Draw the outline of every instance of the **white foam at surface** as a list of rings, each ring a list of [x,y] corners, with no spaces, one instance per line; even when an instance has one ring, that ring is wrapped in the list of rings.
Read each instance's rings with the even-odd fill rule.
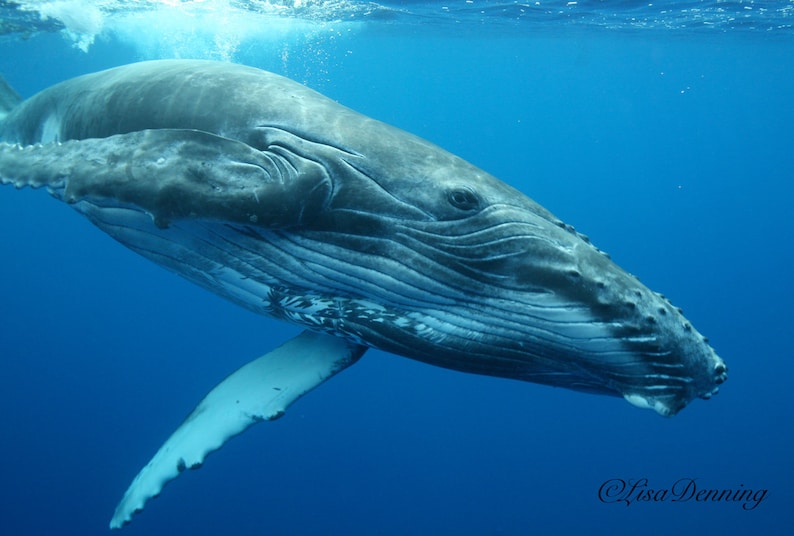
[[[135,1],[113,0],[94,2],[83,0],[23,0],[15,2],[21,11],[36,12],[43,21],[54,20],[63,25],[62,33],[75,47],[87,52],[99,36],[115,37],[139,51],[142,59],[165,58],[195,58],[233,61],[242,43],[253,39],[259,44],[277,45],[292,41],[306,42],[349,31],[352,25],[357,25],[356,14],[363,6],[351,2],[318,0],[287,2],[246,2],[247,9],[227,0],[182,1],[168,0],[141,0]]]
[[[104,25],[104,15],[97,3],[88,2],[83,0],[58,0],[54,1],[40,0],[30,0],[17,2],[23,11],[37,11],[42,20],[54,19],[64,25],[63,34],[78,48],[86,52],[93,43],[97,35],[101,33]]]
[[[242,42],[255,38],[260,42],[276,42],[288,40],[291,34],[305,34],[316,30],[317,23],[250,13],[232,9],[188,11],[164,5],[154,10],[121,14],[112,21],[110,28],[115,36],[137,49],[144,59],[168,57],[173,58],[199,58],[232,61]]]

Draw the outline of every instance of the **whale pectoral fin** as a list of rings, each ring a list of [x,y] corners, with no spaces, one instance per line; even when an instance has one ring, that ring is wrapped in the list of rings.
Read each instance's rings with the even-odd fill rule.
[[[135,478],[117,507],[110,523],[110,528],[120,528],[131,520],[132,514],[141,510],[149,499],[158,495],[166,483],[174,479],[186,468],[198,468],[210,453],[221,448],[228,440],[257,422],[276,419],[283,415],[287,407],[303,395],[358,360],[367,348],[333,336],[305,331],[278,348],[243,366],[215,387],[198,405]]]
[[[327,171],[318,163],[302,158],[286,158],[279,150],[259,150],[241,141],[202,131],[186,129],[151,129],[97,138],[22,146],[0,142],[0,183],[24,187],[46,187],[52,195],[80,209],[82,202],[104,207],[115,206],[134,207],[151,215],[156,225],[165,229],[176,219],[199,218],[262,226],[281,227],[301,224],[302,215],[324,205],[332,188]]]
[[[12,88],[4,78],[0,74],[0,120],[2,120],[13,108],[19,104],[22,100],[18,93]]]

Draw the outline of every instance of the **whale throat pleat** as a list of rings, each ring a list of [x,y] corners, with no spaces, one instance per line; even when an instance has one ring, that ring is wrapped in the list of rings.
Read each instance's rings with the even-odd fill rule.
[[[487,314],[472,313],[470,302],[454,285],[453,273],[445,279],[384,258],[378,262],[354,263],[342,248],[295,234],[258,227],[193,219],[175,221],[167,229],[155,226],[150,216],[136,208],[83,202],[74,205],[100,228],[135,251],[206,288],[249,309],[320,331],[343,334],[353,340],[436,365],[466,372],[524,379],[529,381],[618,396],[622,385],[645,385],[652,390],[673,393],[690,381],[663,353],[654,353],[652,340],[635,340],[635,346],[649,346],[642,354],[615,334],[618,327],[594,317],[586,307],[572,304],[549,292],[536,292],[522,298],[522,307],[505,300],[478,300],[479,307],[488,306]],[[420,339],[434,340],[434,353],[422,354],[416,351]],[[595,368],[608,371],[614,386],[587,371]],[[360,294],[377,297],[377,301],[360,299]],[[573,365],[561,370],[559,363],[567,360]]]

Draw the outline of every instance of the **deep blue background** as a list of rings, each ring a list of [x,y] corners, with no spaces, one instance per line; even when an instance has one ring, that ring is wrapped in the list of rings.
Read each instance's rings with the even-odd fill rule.
[[[318,50],[294,51],[287,61],[281,48],[250,43],[235,60],[293,76],[353,108],[430,139],[519,188],[588,235],[617,262],[678,304],[728,363],[731,376],[716,399],[695,402],[676,417],[667,420],[618,400],[506,380],[464,375],[372,351],[361,362],[296,404],[282,420],[257,426],[212,456],[201,471],[182,475],[125,530],[125,534],[554,534],[594,532],[659,534],[792,533],[792,320],[794,244],[791,228],[794,103],[794,42],[762,35],[569,31],[561,35],[476,35],[384,24],[362,29]],[[298,329],[244,311],[134,255],[43,192],[0,187],[0,534],[104,534],[114,507],[134,475],[205,393],[234,368],[275,347]],[[87,54],[70,48],[58,35],[1,43],[0,71],[25,96],[65,78],[142,58],[140,50],[101,39]],[[601,504],[596,495],[602,481],[647,477],[653,487],[667,487],[681,477],[698,478],[703,487],[769,489],[765,502],[749,513],[735,503]]]

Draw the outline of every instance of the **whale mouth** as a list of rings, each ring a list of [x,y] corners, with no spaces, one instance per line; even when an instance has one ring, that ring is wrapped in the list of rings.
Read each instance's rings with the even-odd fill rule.
[[[721,385],[727,380],[727,367],[723,361],[706,342],[704,338],[700,337],[702,341],[699,345],[693,345],[690,349],[690,353],[681,358],[682,365],[679,368],[682,374],[677,378],[677,382],[667,382],[668,378],[653,376],[656,381],[648,383],[641,389],[631,389],[624,391],[623,396],[628,402],[637,407],[651,409],[664,416],[672,416],[676,414],[695,398],[709,399],[718,393]],[[688,363],[688,367],[682,364]]]

